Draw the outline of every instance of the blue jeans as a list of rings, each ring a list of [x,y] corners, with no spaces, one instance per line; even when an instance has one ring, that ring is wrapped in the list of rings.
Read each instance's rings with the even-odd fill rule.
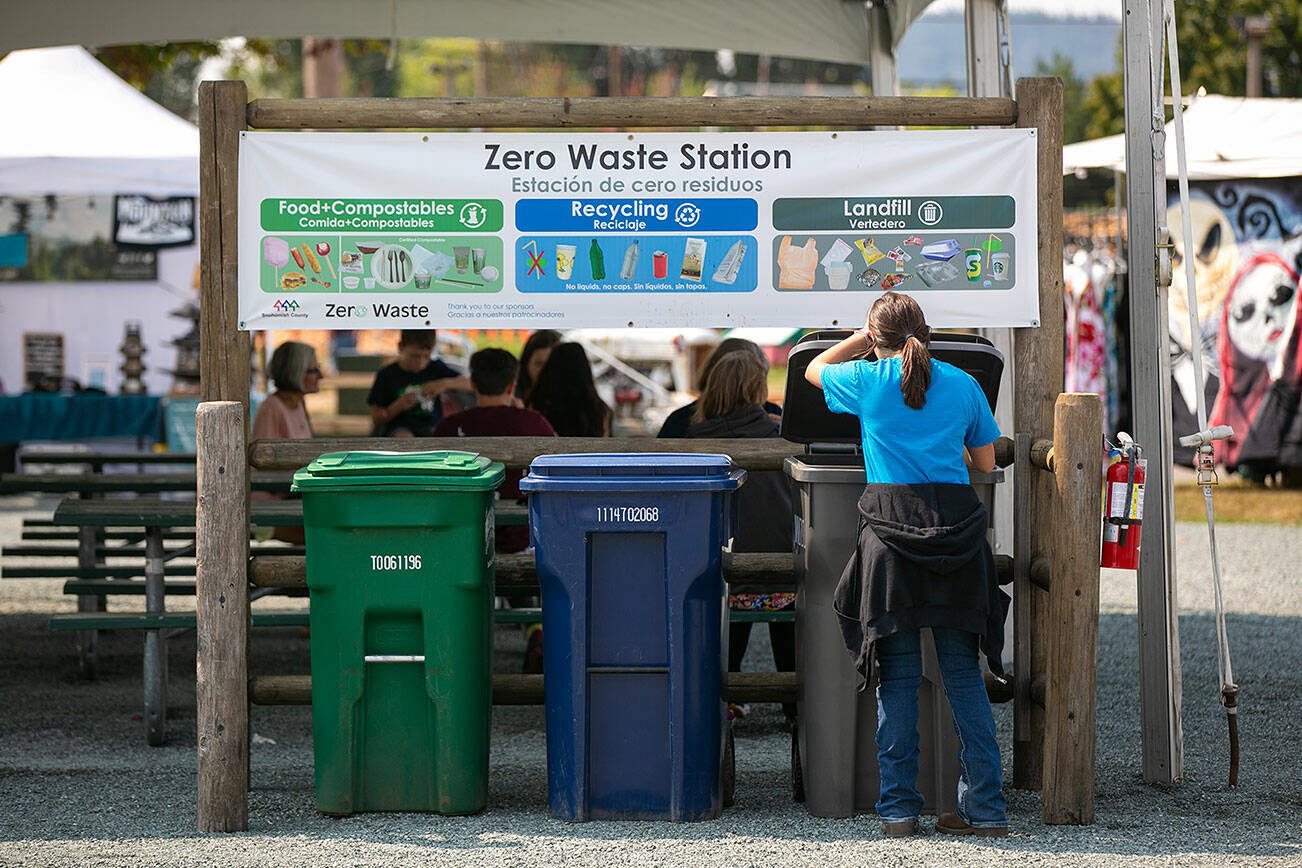
[[[993,716],[978,663],[978,636],[954,629],[933,628],[937,657],[960,744],[959,759],[961,772],[957,794],[958,814],[969,824],[979,827],[1007,826],[1006,803],[1002,790],[1002,769]],[[918,631],[902,631],[875,643],[881,679],[877,687],[878,721],[876,736],[881,783],[877,812],[884,823],[918,818],[924,803],[916,785],[919,767],[918,696],[922,674],[920,635]]]

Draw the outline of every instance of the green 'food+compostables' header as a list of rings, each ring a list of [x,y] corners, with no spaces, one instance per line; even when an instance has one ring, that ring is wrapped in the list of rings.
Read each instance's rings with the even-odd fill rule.
[[[435,232],[499,232],[503,225],[503,204],[498,199],[448,199],[426,198],[396,199],[348,199],[323,197],[319,198],[270,198],[262,200],[260,218],[264,231]]]

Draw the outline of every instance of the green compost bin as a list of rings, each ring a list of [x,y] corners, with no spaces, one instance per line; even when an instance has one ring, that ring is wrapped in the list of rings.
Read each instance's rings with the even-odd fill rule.
[[[503,481],[503,465],[467,451],[408,452],[348,452],[324,454],[294,475],[293,490],[303,495],[310,604],[312,699],[316,802],[320,812],[337,815],[371,811],[410,811],[464,814],[482,810],[486,803],[490,735],[494,526],[494,489]]]

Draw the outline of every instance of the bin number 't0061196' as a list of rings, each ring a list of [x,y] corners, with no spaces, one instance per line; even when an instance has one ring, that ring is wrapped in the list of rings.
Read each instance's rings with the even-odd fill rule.
[[[422,557],[418,554],[400,554],[396,555],[370,554],[372,569],[377,571],[419,570],[422,565]]]
[[[619,506],[595,506],[597,521],[633,522],[654,522],[659,520],[659,507]]]

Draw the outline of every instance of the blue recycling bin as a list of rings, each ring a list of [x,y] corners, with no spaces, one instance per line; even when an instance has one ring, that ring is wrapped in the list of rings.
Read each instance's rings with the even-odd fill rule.
[[[746,477],[724,454],[589,454],[539,456],[519,486],[529,494],[530,526],[542,596],[549,798],[551,814],[561,820],[623,819],[704,820],[717,816],[722,806],[721,777],[725,743],[726,595],[721,553],[731,533],[731,495]]]

